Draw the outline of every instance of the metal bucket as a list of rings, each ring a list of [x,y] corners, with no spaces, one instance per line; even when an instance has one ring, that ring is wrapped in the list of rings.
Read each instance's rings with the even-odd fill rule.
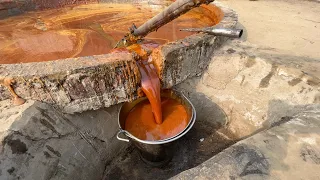
[[[163,90],[161,93],[161,97],[166,97],[174,99],[179,101],[186,109],[187,113],[190,118],[189,122],[185,129],[176,135],[167,139],[154,141],[142,140],[132,135],[132,134],[125,130],[125,122],[128,114],[137,104],[146,99],[146,97],[140,98],[132,102],[124,103],[119,112],[118,117],[118,122],[120,130],[117,135],[117,139],[123,141],[128,142],[132,142],[133,144],[139,151],[140,156],[143,161],[149,165],[158,167],[164,165],[170,161],[173,155],[172,149],[172,145],[175,141],[183,136],[191,129],[195,122],[196,116],[196,112],[194,107],[192,104],[182,93],[171,90]],[[120,137],[121,134],[126,137]]]

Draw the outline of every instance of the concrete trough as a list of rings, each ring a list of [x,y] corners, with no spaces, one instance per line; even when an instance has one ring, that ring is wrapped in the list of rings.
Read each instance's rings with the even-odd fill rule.
[[[16,82],[12,86],[17,95],[27,100],[35,100],[54,105],[66,113],[82,112],[88,110],[95,110],[104,107],[108,107],[123,102],[132,100],[138,97],[137,92],[140,86],[140,74],[134,60],[130,54],[125,53],[121,54],[107,54],[73,58],[61,59],[52,61],[12,64],[0,64],[0,82],[7,78],[13,79]],[[225,42],[228,38],[202,34],[194,34],[183,39],[166,43],[160,46],[155,53],[160,57],[155,63],[159,68],[159,73],[162,85],[162,88],[170,88],[180,83],[190,77],[196,76],[202,73],[206,69],[214,51]],[[233,10],[218,3],[214,3],[216,11],[216,17],[219,21],[217,25],[226,28],[234,28],[237,22],[237,15]],[[11,5],[10,8],[20,8],[21,11],[45,8],[53,8],[45,5],[44,1],[25,1],[27,4],[17,6]],[[5,100],[12,97],[6,87],[0,85],[0,100]],[[148,1],[149,4],[158,4],[154,1]],[[59,5],[63,6],[67,4],[66,2]],[[127,2],[129,1],[120,1],[119,3]],[[84,3],[80,1],[77,3]]]

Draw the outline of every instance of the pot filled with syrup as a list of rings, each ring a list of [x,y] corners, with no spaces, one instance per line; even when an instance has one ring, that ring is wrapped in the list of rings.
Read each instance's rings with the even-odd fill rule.
[[[169,162],[173,155],[172,148],[172,143],[174,143],[191,129],[196,119],[196,111],[192,104],[182,93],[171,90],[161,90],[162,123],[158,124],[155,120],[149,100],[145,97],[143,97],[131,102],[124,103],[119,112],[118,122],[119,124],[120,130],[117,136],[118,139],[123,141],[130,142],[137,148],[142,160],[148,164],[154,166],[162,166]]]

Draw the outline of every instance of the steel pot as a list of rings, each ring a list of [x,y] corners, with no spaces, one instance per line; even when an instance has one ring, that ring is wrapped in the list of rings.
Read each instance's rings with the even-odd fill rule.
[[[139,151],[141,159],[148,164],[154,166],[161,166],[167,163],[171,160],[173,154],[172,149],[172,143],[177,140],[183,136],[191,129],[195,122],[196,117],[196,113],[195,109],[193,105],[182,93],[171,90],[163,90],[161,93],[161,97],[166,97],[174,99],[179,101],[186,109],[187,113],[190,118],[189,122],[185,129],[176,135],[167,139],[154,141],[142,140],[136,137],[127,131],[125,129],[125,121],[129,112],[140,102],[146,99],[146,97],[140,98],[131,102],[124,103],[120,109],[118,116],[118,122],[120,130],[117,135],[117,139],[123,141],[128,142],[132,142],[133,144]]]

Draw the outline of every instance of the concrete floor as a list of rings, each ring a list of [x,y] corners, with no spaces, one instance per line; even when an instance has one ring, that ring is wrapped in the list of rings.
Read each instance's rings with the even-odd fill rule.
[[[25,144],[20,143],[20,148],[13,147],[18,155],[17,162],[27,159],[30,163],[20,163],[23,168],[11,162],[12,154],[7,155],[9,163],[0,160],[3,167],[8,168],[1,173],[13,179],[20,176],[21,172],[29,176],[57,179],[71,179],[77,176],[86,179],[98,179],[106,168],[104,179],[166,179],[173,176],[178,175],[177,179],[202,179],[213,179],[213,173],[227,177],[214,179],[249,179],[258,179],[254,173],[263,179],[286,179],[290,176],[293,180],[300,178],[300,172],[307,174],[303,179],[319,179],[320,165],[319,108],[309,109],[297,115],[290,114],[296,106],[320,102],[319,86],[315,83],[306,82],[300,77],[301,71],[288,73],[279,61],[278,73],[272,71],[273,67],[266,57],[250,54],[262,49],[256,48],[251,48],[251,52],[236,42],[231,46],[225,45],[216,56],[204,78],[198,77],[189,80],[180,85],[180,89],[189,87],[191,99],[197,109],[198,114],[197,123],[191,131],[184,137],[180,139],[180,143],[174,147],[178,156],[163,170],[147,167],[139,158],[136,151],[131,148],[109,162],[110,152],[118,152],[115,135],[117,128],[116,118],[119,106],[114,106],[105,110],[93,111],[66,120],[65,116],[51,115],[55,111],[42,103],[29,110],[31,115],[24,111],[26,125],[22,126],[20,121],[10,131],[15,134],[7,138],[7,142],[17,142],[17,138],[21,138]],[[265,47],[275,53],[290,55],[288,62],[294,59],[305,60],[314,68],[314,74],[319,73],[320,55],[320,33],[319,29],[320,19],[320,3],[313,1],[291,0],[272,1],[262,0],[255,1],[243,0],[221,0],[222,3],[233,8],[239,13],[240,25],[244,26],[246,32],[242,40]],[[227,119],[224,124],[228,124],[228,130],[234,130],[249,131],[242,124],[241,117],[246,117],[254,122],[266,118],[279,119],[274,112],[282,111],[278,116],[291,121],[265,132],[259,133],[243,141],[239,142],[217,155],[216,154],[235,142],[233,138],[220,131],[216,134],[216,125],[209,126],[208,122],[212,120]],[[223,107],[225,112],[230,118],[216,117],[219,105]],[[11,153],[13,144],[9,143],[3,150]],[[32,132],[33,136],[24,136],[18,131],[27,132]],[[13,110],[2,116],[6,119],[8,114],[18,116]],[[260,89],[261,83],[268,79],[268,87],[264,86]],[[31,171],[27,170],[24,166],[31,167]],[[291,76],[284,79],[283,74]],[[300,118],[311,117],[304,121]],[[314,126],[309,126],[312,119]],[[97,162],[102,165],[93,166]],[[107,117],[108,121],[100,120]],[[284,56],[278,56],[282,61]],[[96,153],[97,146],[100,150]],[[299,131],[295,131],[298,125]],[[29,153],[20,154],[25,151]],[[19,129],[20,124],[23,128]],[[41,166],[36,165],[40,162]],[[91,171],[87,169],[96,169]]]
[[[305,57],[315,59],[320,61],[320,1],[315,0],[311,1],[299,0],[282,0],[278,1],[262,0],[255,1],[243,0],[220,0],[218,1],[234,9],[239,15],[239,20],[240,24],[239,26],[244,28],[246,33],[244,35],[242,39],[254,44],[270,48],[275,48],[279,54],[288,54],[295,56]]]

